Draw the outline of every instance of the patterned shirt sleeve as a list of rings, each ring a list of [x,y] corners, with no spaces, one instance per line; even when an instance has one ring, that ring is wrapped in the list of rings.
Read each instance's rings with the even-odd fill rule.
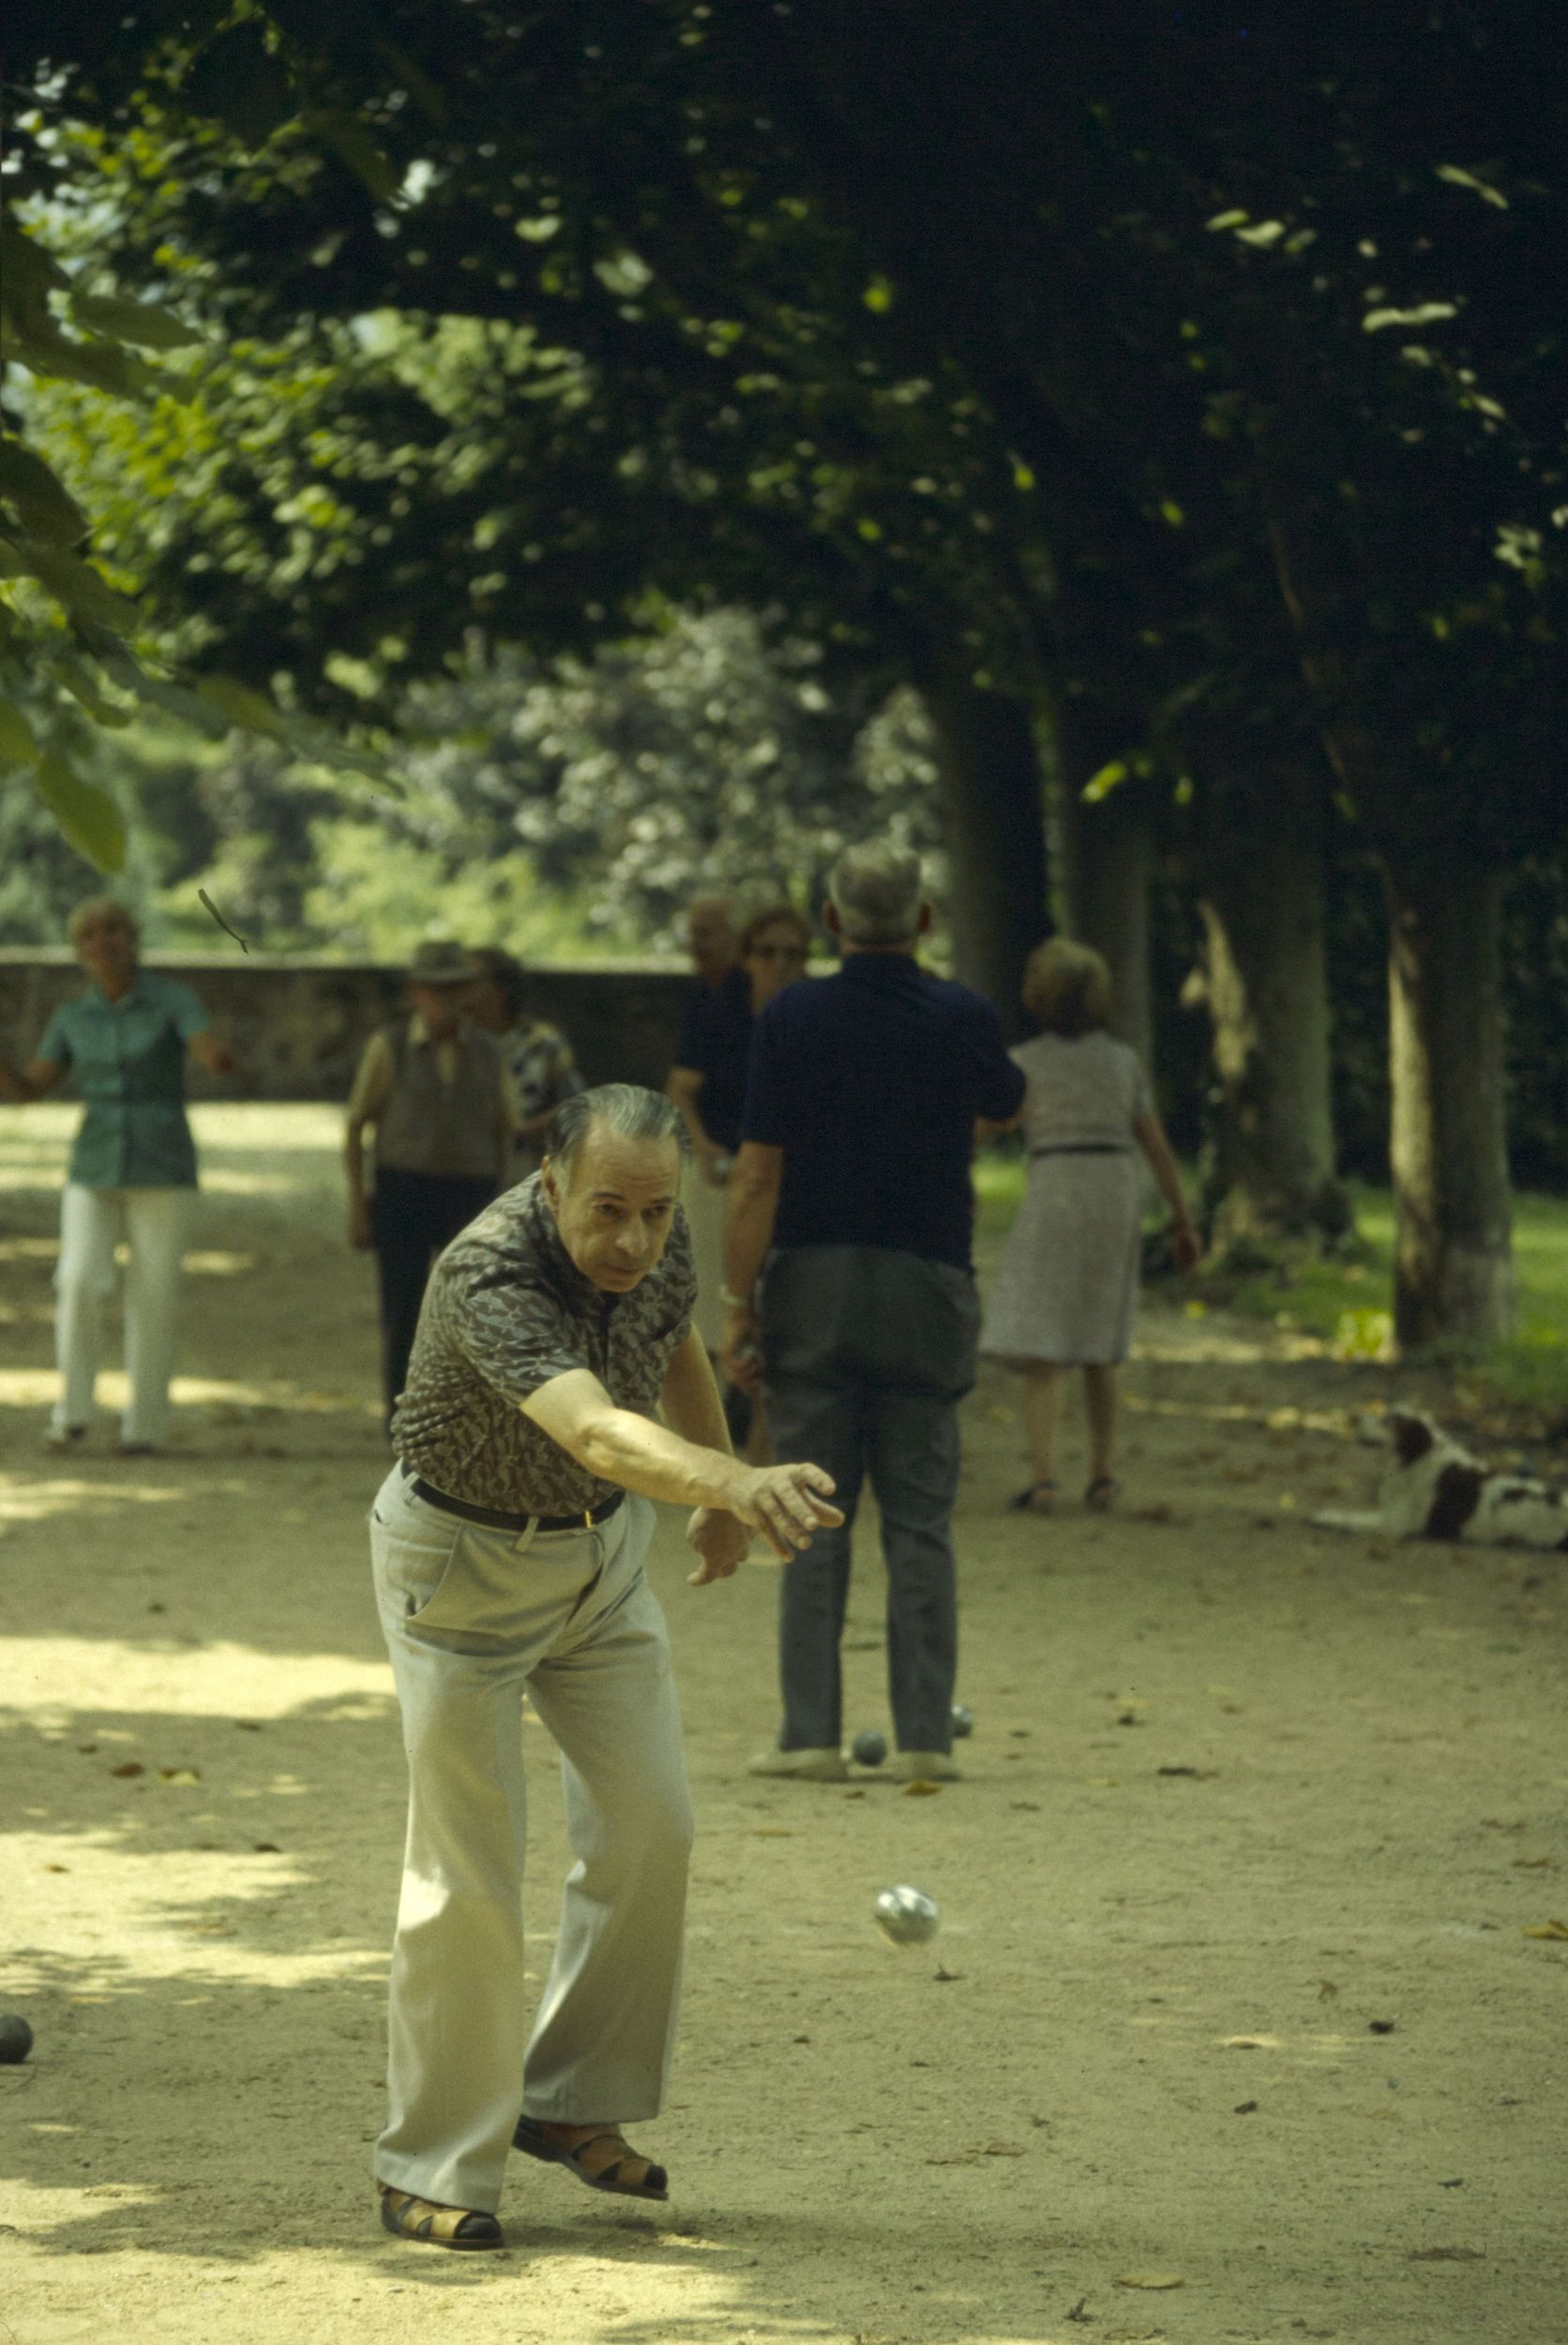
[[[454,1282],[449,1304],[448,1331],[451,1340],[475,1372],[507,1401],[519,1406],[545,1384],[561,1375],[590,1368],[580,1323],[558,1299],[536,1285],[493,1273]]]
[[[566,1099],[581,1092],[586,1085],[576,1065],[572,1047],[565,1035],[557,1029],[553,1031],[553,1048],[550,1070],[548,1105],[552,1109]]]

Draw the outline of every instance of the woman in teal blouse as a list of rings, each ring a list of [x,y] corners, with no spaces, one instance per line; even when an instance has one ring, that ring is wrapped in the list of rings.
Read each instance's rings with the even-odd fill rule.
[[[103,1303],[113,1287],[115,1247],[123,1236],[130,1248],[125,1292],[126,1365],[131,1397],[122,1423],[121,1455],[148,1454],[166,1439],[179,1274],[197,1170],[184,1102],[186,1051],[215,1074],[232,1072],[234,1061],[188,988],[140,969],[138,930],[129,914],[113,899],[100,896],[80,906],[68,925],[71,940],[93,985],[55,1013],[24,1072],[0,1061],[0,1092],[22,1103],[44,1097],[73,1073],[86,1108],[70,1159],[63,1203],[56,1317],[56,1354],[62,1383],[45,1445],[61,1451],[84,1439],[92,1414]]]

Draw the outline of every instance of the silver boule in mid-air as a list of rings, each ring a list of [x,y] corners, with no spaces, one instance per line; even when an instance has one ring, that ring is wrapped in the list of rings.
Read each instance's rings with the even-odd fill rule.
[[[913,1944],[927,1942],[936,1934],[941,1918],[937,1902],[914,1885],[901,1884],[882,1891],[875,1899],[874,1913],[877,1923],[886,1936],[897,1944]]]

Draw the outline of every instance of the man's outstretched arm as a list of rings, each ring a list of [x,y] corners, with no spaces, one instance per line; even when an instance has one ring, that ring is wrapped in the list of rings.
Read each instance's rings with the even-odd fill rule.
[[[618,1408],[596,1376],[583,1368],[553,1377],[520,1403],[522,1410],[595,1477],[656,1500],[727,1512],[762,1534],[782,1559],[808,1544],[818,1528],[840,1524],[843,1514],[829,1503],[835,1484],[826,1471],[809,1462],[754,1469],[724,1451],[701,1445],[632,1411]]]

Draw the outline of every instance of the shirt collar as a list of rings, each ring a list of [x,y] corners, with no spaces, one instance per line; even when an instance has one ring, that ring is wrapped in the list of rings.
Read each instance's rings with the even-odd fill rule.
[[[918,961],[913,955],[901,952],[859,952],[846,955],[840,962],[840,975],[854,981],[874,983],[909,981],[922,974]]]
[[[433,1043],[422,1012],[411,1013],[408,1031],[411,1046],[417,1047]],[[432,1044],[438,1049],[445,1044],[456,1044],[460,1037],[463,1022],[460,1021],[459,1026],[452,1032]]]
[[[97,979],[92,982],[88,998],[97,1006],[113,1013],[133,1006],[146,1006],[148,1002],[146,972],[139,967],[131,987],[115,1002],[111,1002]]]

